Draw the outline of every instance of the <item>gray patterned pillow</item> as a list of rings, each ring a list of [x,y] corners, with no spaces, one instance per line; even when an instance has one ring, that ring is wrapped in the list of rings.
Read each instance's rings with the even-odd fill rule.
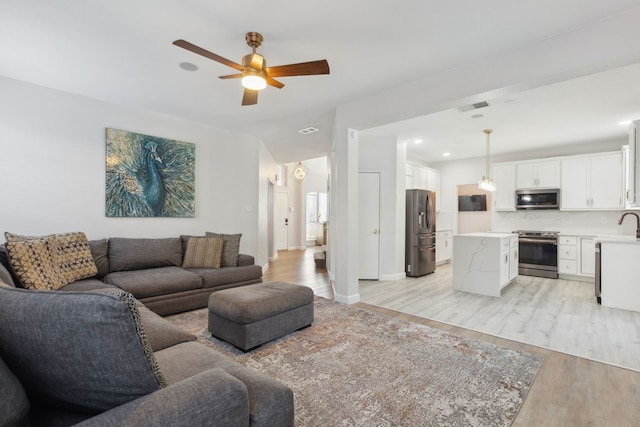
[[[166,382],[160,371],[152,350],[146,338],[135,299],[128,293],[119,290],[113,293],[32,291],[14,288],[0,287],[0,344],[3,359],[19,379],[29,395],[51,406],[89,412],[104,411],[153,392],[165,386]],[[33,332],[36,324],[38,333]]]
[[[206,237],[222,238],[224,242],[221,267],[233,267],[238,266],[238,260],[240,244],[240,240],[242,235],[242,233],[229,235],[230,234],[221,234],[209,232],[206,232]]]

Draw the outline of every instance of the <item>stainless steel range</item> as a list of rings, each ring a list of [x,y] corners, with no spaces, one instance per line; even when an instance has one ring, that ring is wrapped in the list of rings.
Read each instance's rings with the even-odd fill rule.
[[[558,259],[557,255],[558,237],[558,232],[542,231],[517,231],[519,238],[519,274],[524,275],[558,279]]]

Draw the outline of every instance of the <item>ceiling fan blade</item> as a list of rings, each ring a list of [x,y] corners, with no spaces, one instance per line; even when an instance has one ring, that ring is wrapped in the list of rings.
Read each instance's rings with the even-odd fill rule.
[[[269,77],[297,76],[306,75],[330,74],[329,63],[325,60],[315,61],[271,67],[264,68]]]
[[[177,46],[185,49],[197,54],[213,60],[222,64],[226,65],[239,71],[244,71],[244,67],[234,62],[220,56],[197,46],[184,40],[180,39],[181,40],[176,40],[172,43]]]
[[[257,104],[258,96],[258,92],[260,91],[248,89],[245,88],[243,94],[242,105],[253,105]]]
[[[272,78],[268,77],[266,79],[267,84],[271,86],[275,87],[279,89],[283,88],[285,85],[282,83]]]
[[[239,78],[243,77],[243,74],[230,74],[232,75],[227,75],[219,76],[220,79],[226,79]]]

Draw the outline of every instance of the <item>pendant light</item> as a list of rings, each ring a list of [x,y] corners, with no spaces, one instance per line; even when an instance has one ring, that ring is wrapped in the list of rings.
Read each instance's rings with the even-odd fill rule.
[[[309,169],[300,162],[298,164],[291,174],[294,179],[299,182],[302,182],[309,170]]]
[[[486,167],[485,174],[482,179],[479,183],[479,188],[483,190],[492,192],[496,190],[495,182],[490,178],[489,170],[490,172],[490,135],[493,131],[490,129],[485,129],[484,132],[486,135]]]

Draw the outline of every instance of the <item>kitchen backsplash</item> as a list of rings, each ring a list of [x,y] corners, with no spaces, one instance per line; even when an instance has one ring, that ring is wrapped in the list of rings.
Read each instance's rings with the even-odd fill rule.
[[[630,215],[626,217],[622,225],[618,225],[618,220],[625,211],[578,211],[574,212],[551,210],[526,210],[528,211],[504,212],[492,212],[492,231],[501,232],[510,232],[518,230],[558,231],[562,233],[580,235],[622,235],[635,236],[636,228],[636,218]]]

